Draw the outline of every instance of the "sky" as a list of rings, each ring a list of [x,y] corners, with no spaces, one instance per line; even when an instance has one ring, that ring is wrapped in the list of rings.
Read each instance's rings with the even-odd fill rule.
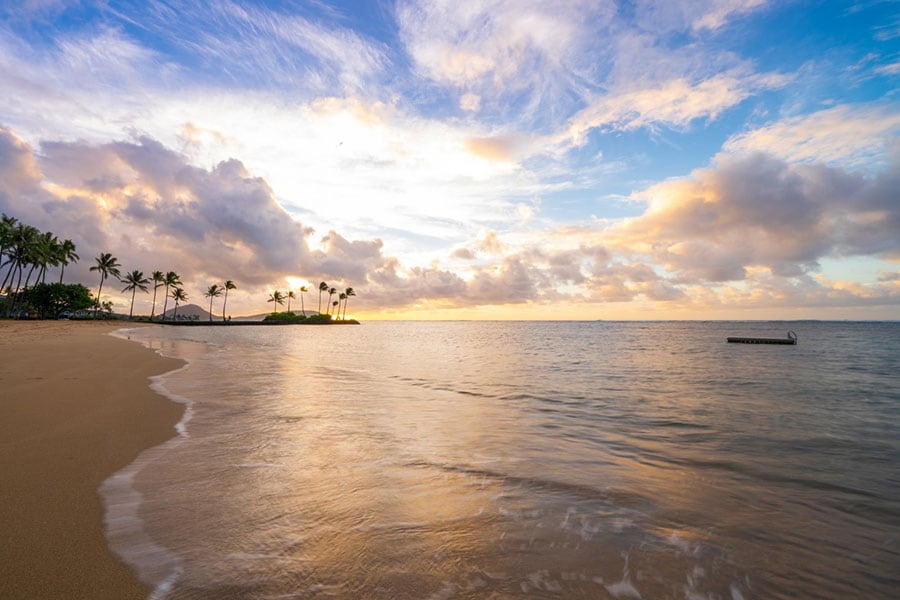
[[[354,288],[347,316],[380,319],[900,319],[900,3],[896,0],[472,0],[258,1],[189,0],[0,0],[0,211],[75,243],[82,260],[66,269],[66,279],[97,288],[94,257],[110,251],[127,271],[177,271],[190,301],[204,306],[208,285],[234,280],[227,311],[235,315],[270,311],[269,294],[325,282],[339,290]],[[130,296],[107,283],[102,297],[127,312]],[[151,294],[140,294],[134,312],[150,313]],[[304,303],[316,309],[317,293],[311,290]]]

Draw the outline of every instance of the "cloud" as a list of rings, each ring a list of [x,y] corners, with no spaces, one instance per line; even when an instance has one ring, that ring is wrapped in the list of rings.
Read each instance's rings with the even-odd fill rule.
[[[736,72],[721,74],[694,82],[682,76],[653,86],[603,96],[573,116],[566,130],[558,136],[576,145],[585,144],[587,133],[594,129],[605,131],[624,131],[647,127],[685,128],[697,119],[714,120],[722,113],[762,90],[775,88],[784,84],[785,78],[778,76],[742,75]]]
[[[396,13],[400,36],[419,73],[438,84],[455,89],[465,98],[462,105],[472,107],[471,99],[478,96],[481,105],[504,106],[505,101],[514,100],[516,112],[525,118],[535,117],[539,107],[546,106],[552,111],[558,110],[560,101],[571,102],[571,94],[597,65],[597,36],[613,19],[616,10],[615,3],[610,1],[580,0],[551,4],[537,0],[499,0],[459,3],[450,3],[433,0],[403,0],[397,4]]]
[[[604,241],[617,252],[644,257],[652,264],[661,265],[681,281],[694,283],[744,280],[749,269],[761,267],[782,277],[794,277],[817,270],[819,260],[828,257],[875,256],[891,257],[900,251],[900,205],[895,201],[900,162],[873,178],[823,165],[792,165],[763,153],[746,156],[723,157],[715,167],[696,171],[688,178],[659,183],[635,195],[649,202],[645,214],[610,227],[604,233]]]
[[[735,154],[740,153],[763,152],[790,162],[818,162],[849,167],[877,167],[885,164],[888,153],[900,135],[900,112],[881,105],[841,105],[809,114],[784,119],[750,131],[733,136],[727,140],[723,147],[724,152]]]

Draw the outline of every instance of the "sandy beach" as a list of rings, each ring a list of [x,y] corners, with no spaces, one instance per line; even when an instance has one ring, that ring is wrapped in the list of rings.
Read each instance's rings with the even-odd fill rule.
[[[183,408],[148,389],[148,377],[180,367],[181,361],[164,358],[138,344],[106,335],[126,324],[97,322],[22,322],[0,321],[0,511],[3,533],[0,548],[0,597],[5,599],[74,598],[146,598],[150,592],[108,548],[103,531],[103,505],[97,489],[105,479],[134,460],[139,453],[174,436]]]

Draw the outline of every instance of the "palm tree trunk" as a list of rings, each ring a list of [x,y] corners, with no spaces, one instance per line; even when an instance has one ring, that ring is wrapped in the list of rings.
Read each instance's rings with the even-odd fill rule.
[[[210,296],[210,300],[209,317],[209,322],[212,322],[212,310],[213,298],[214,297]]]
[[[223,301],[223,308],[222,321],[225,322],[226,320],[226,314],[225,309],[227,302],[228,289],[226,286],[225,291],[225,293]]]
[[[166,317],[167,302],[168,300],[168,293],[169,285],[165,285],[165,296],[164,307],[163,312],[161,317],[164,321]]]
[[[301,291],[301,310],[304,317],[306,316],[305,313],[305,309],[303,297],[303,293]]]
[[[99,312],[100,301],[104,279],[105,278],[101,275],[100,285],[99,286],[98,291],[97,302],[98,308],[95,309],[95,318],[98,316]]]
[[[63,277],[65,268],[65,264],[64,263],[61,267],[59,282],[61,285],[63,282]]]
[[[133,315],[133,307],[136,291],[136,286],[133,290],[132,298],[131,302],[131,306],[129,315],[129,319],[132,319]]]
[[[155,285],[151,312],[150,319],[152,321],[154,316],[155,310],[155,305],[157,294],[157,292],[158,286]]]

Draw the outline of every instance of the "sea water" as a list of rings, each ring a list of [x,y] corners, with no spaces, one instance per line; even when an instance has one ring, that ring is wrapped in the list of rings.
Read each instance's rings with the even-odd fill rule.
[[[156,379],[155,389],[189,406],[178,434],[105,483],[109,543],[161,599],[298,598],[685,598],[689,599],[812,598],[893,598],[900,581],[900,323],[804,322],[369,322],[353,327],[154,327],[124,332],[165,355],[188,359],[188,367]],[[780,337],[790,328],[800,336],[798,346],[728,344],[730,335]]]

